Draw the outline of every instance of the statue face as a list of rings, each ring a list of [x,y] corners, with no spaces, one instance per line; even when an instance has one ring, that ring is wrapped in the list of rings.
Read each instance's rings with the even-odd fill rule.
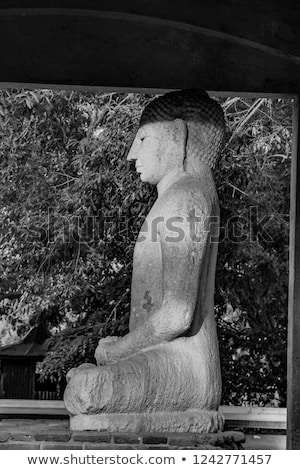
[[[158,184],[165,175],[178,164],[176,156],[176,150],[178,146],[175,139],[172,127],[172,123],[166,122],[144,124],[138,131],[127,158],[127,160],[135,160],[136,168],[137,171],[140,175],[141,180],[153,184]]]

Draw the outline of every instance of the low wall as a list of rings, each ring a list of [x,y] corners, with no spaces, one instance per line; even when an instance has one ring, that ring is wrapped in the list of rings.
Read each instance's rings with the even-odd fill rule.
[[[68,430],[68,421],[64,420],[58,424],[51,420],[3,420],[0,423],[0,450],[88,450],[140,450],[160,450],[193,449],[197,450],[224,449],[238,450],[243,448],[244,437],[243,433],[239,432],[229,431],[221,433],[204,434],[186,433],[154,433],[148,434],[118,433],[111,433],[88,431],[72,432]]]
[[[157,434],[145,435],[96,433],[92,432],[72,433],[69,429],[69,420],[63,401],[12,400],[0,399],[0,449],[77,449],[100,448],[119,449],[156,448],[172,449],[179,448],[204,448],[198,446],[218,446],[233,444],[239,446],[244,432],[246,440],[242,447],[247,450],[266,449],[286,449],[286,408],[240,407],[223,406],[219,408],[225,417],[225,432],[221,438],[220,434],[209,435],[204,443],[197,434]],[[232,433],[234,431],[242,431],[242,433]]]
[[[287,418],[287,412],[286,408],[247,406],[220,406],[220,412],[224,415],[226,424],[231,428],[235,427],[248,428],[286,430]],[[27,416],[31,417],[35,416],[64,417],[68,417],[68,413],[62,400],[31,400],[9,399],[0,399],[0,417],[15,416]]]

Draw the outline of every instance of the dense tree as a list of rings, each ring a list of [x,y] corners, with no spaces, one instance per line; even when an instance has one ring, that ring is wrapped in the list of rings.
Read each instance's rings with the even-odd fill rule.
[[[93,353],[99,338],[108,334],[124,335],[127,331],[128,324],[133,247],[140,227],[155,197],[155,189],[141,183],[125,158],[135,133],[142,108],[152,98],[142,95],[109,93],[101,94],[43,90],[4,90],[0,96],[0,244],[0,331],[3,341],[25,333],[36,321],[45,321],[55,334],[49,342],[49,351],[43,366],[43,374],[52,378],[63,377],[69,368],[82,362],[93,360]],[[224,389],[223,402],[236,404],[247,403],[268,403],[277,395],[283,405],[285,398],[285,365],[286,347],[288,230],[291,106],[290,102],[231,98],[222,102],[228,121],[228,142],[216,173],[216,179],[222,212],[216,291],[216,314],[219,330]]]
[[[274,399],[284,405],[286,393],[287,308],[288,282],[288,247],[291,140],[291,102],[262,99],[247,101],[235,98],[227,100],[224,105],[229,126],[229,140],[216,176],[221,206],[221,232],[216,287],[216,309],[219,325],[219,334],[223,375],[224,397],[228,403],[237,404],[246,403],[265,404]]]
[[[3,271],[1,278],[6,297],[17,290],[22,295],[14,303],[7,298],[2,304],[9,321],[17,326],[20,334],[32,323],[42,320],[63,331],[55,342],[55,355],[49,353],[49,360],[45,360],[45,372],[62,376],[70,366],[92,356],[98,337],[107,334],[111,328],[124,334],[127,327],[132,245],[137,234],[139,222],[143,220],[151,194],[130,171],[124,157],[146,97],[141,96],[109,94],[104,95],[43,91],[7,92],[2,101],[3,117],[1,150],[1,165],[3,169],[0,191],[4,233],[1,249]],[[18,319],[25,317],[27,321],[18,323]]]

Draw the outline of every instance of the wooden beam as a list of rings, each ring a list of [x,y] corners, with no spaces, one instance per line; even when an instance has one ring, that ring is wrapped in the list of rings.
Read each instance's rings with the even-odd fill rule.
[[[58,90],[65,90],[98,93],[100,92],[105,93],[137,93],[155,95],[164,94],[175,89],[161,88],[152,88],[130,87],[117,87],[109,86],[105,87],[97,86],[79,86],[48,84],[46,89]],[[253,99],[253,98],[282,99],[294,99],[297,95],[294,93],[278,93],[256,92],[216,91],[210,90],[206,90],[209,95],[213,98],[219,97],[220,98],[236,97]],[[26,89],[45,89],[45,84],[37,83],[20,83],[22,82],[14,83],[6,83],[0,82],[0,90],[12,88],[19,89],[25,88]]]
[[[200,27],[217,31],[223,34],[228,34],[251,41],[258,42],[267,46],[293,54],[298,54],[300,42],[299,30],[300,18],[300,5],[298,0],[255,0],[205,0],[145,0],[141,1],[133,0],[98,0],[42,0],[0,0],[0,14],[8,15],[13,12],[28,15],[38,10],[45,15],[54,12],[61,12],[61,14],[75,13],[80,11],[84,14],[122,16],[130,15],[155,21],[163,20],[178,23],[186,24],[192,27]]]
[[[62,400],[37,400],[15,399],[0,399],[0,415],[15,415],[19,416],[26,415],[40,415],[61,416],[68,416],[68,413]]]
[[[287,412],[285,408],[261,407],[254,406],[250,407],[228,406],[220,406],[221,413],[224,414],[226,422],[229,427],[235,426],[237,427],[254,429],[286,429],[286,416]],[[32,416],[35,415],[68,416],[68,413],[62,400],[40,400],[0,399],[0,415],[15,415],[17,416],[28,415]]]
[[[246,450],[286,450],[286,435],[264,434],[257,434],[253,435],[247,433],[245,436],[246,440],[242,447]]]
[[[210,90],[239,93],[243,92],[292,94],[297,93],[300,80],[300,58],[292,52],[280,50],[260,41],[237,36],[214,29],[166,20],[128,14],[118,15],[88,12],[73,10],[67,12],[31,10],[28,14],[18,10],[7,10],[0,15],[0,82],[12,85],[16,83],[43,84],[43,88],[55,86],[65,88],[71,87],[123,89],[135,89],[162,90],[188,88],[201,88]]]
[[[267,407],[249,406],[220,406],[220,411],[224,414],[225,418],[226,426],[231,428],[235,427],[257,429],[278,429],[285,430],[286,426],[287,412],[286,408]]]
[[[288,359],[287,388],[287,449],[300,449],[300,147],[299,143],[300,127],[299,104],[299,97],[294,101],[293,122],[293,153],[291,175],[291,188],[290,229],[290,247],[289,274],[290,278],[289,283],[289,304],[288,327]]]

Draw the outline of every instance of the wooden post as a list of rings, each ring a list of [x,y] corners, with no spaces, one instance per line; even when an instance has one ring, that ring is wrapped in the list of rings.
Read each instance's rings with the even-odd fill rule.
[[[294,100],[293,117],[293,144],[292,155],[290,213],[290,250],[289,273],[289,305],[288,328],[288,362],[287,385],[287,449],[300,449],[300,127],[299,104],[299,96]]]

